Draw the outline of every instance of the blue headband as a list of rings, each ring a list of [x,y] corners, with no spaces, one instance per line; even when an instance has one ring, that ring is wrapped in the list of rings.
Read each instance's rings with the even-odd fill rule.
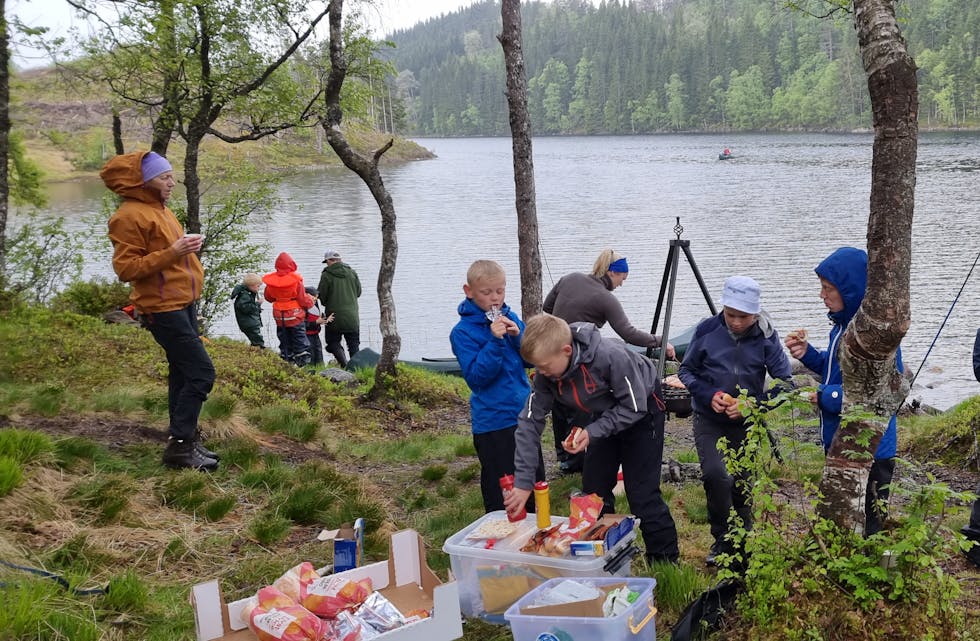
[[[608,271],[616,273],[629,273],[629,268],[625,257],[617,260],[613,262],[609,265]]]

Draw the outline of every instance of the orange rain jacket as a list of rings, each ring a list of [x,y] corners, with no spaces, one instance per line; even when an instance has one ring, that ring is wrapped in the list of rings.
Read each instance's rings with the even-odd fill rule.
[[[306,293],[302,276],[296,271],[297,267],[296,263],[288,253],[281,252],[275,262],[276,271],[264,275],[261,280],[265,283],[264,298],[273,304],[273,317],[278,326],[291,327],[304,323],[306,318],[306,310],[314,305],[314,299]]]
[[[140,313],[166,312],[185,308],[197,300],[201,293],[204,271],[198,256],[192,252],[179,257],[171,247],[185,232],[171,210],[160,200],[159,195],[145,188],[142,179],[141,160],[147,152],[141,151],[116,156],[107,162],[99,175],[108,188],[124,199],[108,223],[109,237],[114,247],[113,268],[120,280],[132,284],[130,299]]]

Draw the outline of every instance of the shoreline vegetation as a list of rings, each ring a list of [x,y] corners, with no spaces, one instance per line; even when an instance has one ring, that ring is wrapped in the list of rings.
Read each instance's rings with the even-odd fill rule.
[[[384,559],[388,533],[410,526],[424,535],[429,565],[446,581],[449,559],[441,550],[443,542],[482,514],[478,464],[469,431],[468,392],[462,379],[400,366],[392,399],[368,401],[374,374],[363,370],[349,387],[285,363],[271,350],[255,350],[243,342],[220,337],[206,343],[217,370],[217,383],[202,411],[202,430],[222,457],[219,472],[166,471],[158,461],[166,433],[166,365],[150,334],[135,326],[107,325],[98,317],[8,302],[0,308],[0,559],[64,575],[73,589],[110,585],[109,595],[83,596],[63,590],[55,583],[0,567],[0,600],[7,604],[0,622],[0,639],[33,640],[41,626],[73,640],[189,638],[194,626],[186,595],[192,584],[217,577],[227,599],[246,597],[300,560],[328,564],[330,551],[314,539],[319,531],[362,516],[367,520],[366,559]],[[980,395],[939,416],[900,417],[900,462],[887,530],[900,533],[915,523],[920,492],[944,481],[954,490],[926,525],[939,538],[926,544],[939,560],[936,570],[961,587],[949,612],[932,611],[937,595],[921,595],[911,602],[883,599],[865,610],[847,597],[884,576],[870,570],[861,589],[822,578],[816,597],[804,582],[779,601],[804,612],[808,626],[825,625],[849,639],[967,638],[980,634],[980,573],[958,553],[948,553],[951,537],[969,518],[967,496],[978,480],[976,454],[970,447],[980,412]],[[679,526],[681,565],[648,567],[639,556],[633,563],[633,575],[657,577],[657,636],[666,639],[684,606],[719,577],[703,563],[711,541],[689,420],[670,419],[666,429],[664,495]],[[823,461],[814,415],[774,410],[769,425],[780,444],[783,462],[772,462],[776,522],[794,522],[808,511],[807,486],[819,479]],[[725,619],[725,639],[774,641],[791,637],[778,621],[767,627],[734,614]],[[567,514],[567,498],[578,486],[579,476],[559,476],[548,429],[543,443],[555,514]],[[473,619],[464,627],[466,641],[509,641],[509,629]],[[924,552],[905,543],[901,553],[918,562]],[[803,570],[792,563],[774,570],[783,578]],[[616,511],[630,511],[622,497]]]

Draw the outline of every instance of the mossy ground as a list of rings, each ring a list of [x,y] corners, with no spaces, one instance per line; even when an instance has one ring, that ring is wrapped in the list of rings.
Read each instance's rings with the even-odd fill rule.
[[[0,620],[0,639],[193,639],[193,619],[186,600],[192,583],[217,577],[227,598],[247,596],[297,562],[330,563],[330,549],[314,539],[319,529],[361,516],[367,519],[366,558],[385,558],[388,533],[409,526],[425,537],[430,565],[445,579],[450,560],[441,550],[444,540],[482,514],[478,463],[471,443],[465,385],[460,381],[405,368],[398,377],[397,402],[367,402],[371,378],[363,373],[353,387],[339,386],[284,363],[274,355],[225,338],[207,343],[219,377],[202,415],[202,428],[223,459],[220,470],[212,475],[164,470],[158,461],[166,436],[166,368],[161,350],[143,329],[104,325],[100,320],[34,308],[17,308],[0,314],[0,474],[11,486],[0,500],[0,560],[55,571],[77,588],[114,586],[108,595],[77,596],[50,581],[7,569],[0,571],[0,598],[6,609]],[[658,636],[666,639],[683,606],[714,580],[702,563],[710,543],[700,481],[664,482],[664,493],[679,528],[681,565],[649,568],[641,559],[634,560],[633,574],[658,578]],[[792,506],[804,503],[803,483],[819,475],[822,455],[809,419],[782,415],[773,421],[785,462],[778,468],[780,501]],[[979,574],[957,556],[943,565],[963,585],[962,607],[970,626],[980,611]],[[917,444],[971,423],[954,411],[944,419],[903,421]],[[687,466],[695,465],[688,421],[668,422],[667,454]],[[555,513],[567,513],[567,496],[581,484],[579,476],[557,477],[548,433],[545,443]],[[466,640],[509,640],[508,629],[472,620],[464,626]],[[932,465],[967,490],[975,487],[976,475],[947,465]],[[927,460],[918,449],[900,469],[899,483],[912,483],[924,473],[911,459]],[[955,529],[967,521],[968,505],[951,505],[945,522]],[[833,621],[834,599],[815,604]],[[906,611],[890,615],[915,626]],[[961,638],[977,638],[978,630],[966,628]],[[894,516],[901,517],[901,499],[895,499]]]

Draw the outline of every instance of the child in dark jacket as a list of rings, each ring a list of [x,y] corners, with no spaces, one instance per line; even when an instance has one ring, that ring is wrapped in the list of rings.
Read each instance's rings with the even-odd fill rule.
[[[668,507],[661,494],[660,480],[664,438],[664,409],[655,365],[643,355],[630,351],[621,343],[604,339],[592,323],[567,323],[559,317],[541,313],[528,321],[521,349],[522,356],[536,368],[532,391],[518,418],[514,489],[505,501],[509,513],[519,512],[521,501],[532,491],[534,460],[540,455],[541,437],[546,417],[556,404],[562,405],[576,415],[576,422],[564,448],[571,454],[586,451],[582,476],[583,492],[601,495],[604,504],[603,513],[613,512],[615,508],[613,489],[616,484],[618,468],[622,465],[625,489],[631,510],[639,519],[648,561],[676,562],[679,555],[676,528]]]
[[[530,390],[525,364],[520,354],[520,343],[524,325],[520,319],[504,302],[506,282],[504,269],[495,261],[479,260],[471,265],[467,273],[467,281],[463,288],[466,298],[457,308],[461,319],[451,331],[450,340],[453,352],[459,362],[464,378],[471,390],[470,400],[473,441],[481,467],[481,487],[485,512],[501,510],[504,506],[499,480],[503,475],[514,475],[515,451],[515,436],[517,417]],[[538,480],[544,480],[544,467],[539,448],[536,464],[532,464],[530,475]],[[533,511],[533,500],[527,508]]]
[[[806,332],[802,330],[790,333],[785,340],[791,355],[821,377],[821,383],[813,399],[819,410],[823,445],[827,452],[840,424],[843,401],[843,380],[838,359],[838,344],[847,326],[859,309],[865,293],[867,277],[867,253],[851,246],[836,249],[814,269],[821,283],[821,296],[828,311],[828,317],[833,324],[830,332],[828,349],[822,351],[816,349],[805,340]],[[893,476],[897,446],[897,421],[893,415],[874,455],[865,497],[865,536],[879,532],[886,514],[883,507],[889,496],[888,486]],[[899,372],[905,371],[899,347],[896,357],[896,365]]]
[[[305,331],[309,345],[310,356],[311,356],[310,364],[315,366],[322,365],[324,361],[322,345],[320,335],[323,323],[321,323],[322,313],[316,313],[321,311],[318,304],[314,302],[314,306],[306,310],[305,323]],[[305,291],[316,301],[318,294],[317,288],[311,287],[306,287]]]
[[[742,447],[747,432],[741,406],[733,400],[744,390],[755,402],[767,400],[783,389],[791,386],[791,367],[774,328],[760,304],[760,286],[749,277],[735,276],[725,280],[721,301],[724,308],[721,314],[703,321],[696,328],[679,371],[679,377],[691,393],[694,412],[693,431],[701,468],[711,533],[715,540],[706,561],[708,565],[714,565],[718,554],[736,551],[728,539],[730,513],[733,508],[747,530],[751,525],[751,508],[747,475],[735,479],[728,472],[724,458],[716,445],[723,436],[730,449]],[[765,385],[767,371],[772,378],[786,382],[785,386],[777,386],[767,393]]]
[[[249,340],[252,346],[264,348],[264,340],[262,336],[261,304],[258,298],[258,293],[261,283],[261,277],[253,272],[245,275],[241,284],[236,285],[231,294],[237,323],[240,329]]]

